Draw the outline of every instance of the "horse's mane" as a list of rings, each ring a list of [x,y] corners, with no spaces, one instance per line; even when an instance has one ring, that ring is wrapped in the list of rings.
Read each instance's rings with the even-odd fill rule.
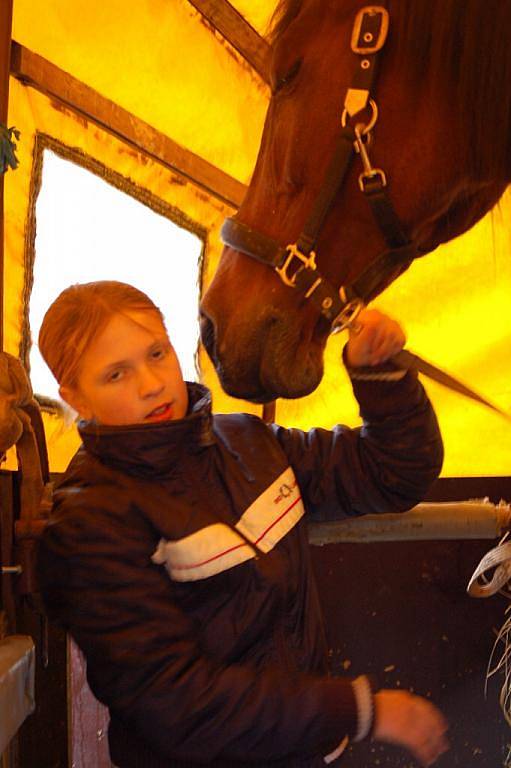
[[[465,131],[465,137],[471,150],[470,158],[476,178],[490,179],[509,178],[511,174],[511,0],[397,0],[400,12],[393,17],[392,12],[393,0],[388,3],[391,16],[391,35],[396,39],[401,72],[417,83],[429,82],[433,90],[459,111]],[[274,44],[309,0],[279,0],[272,18],[270,40]]]

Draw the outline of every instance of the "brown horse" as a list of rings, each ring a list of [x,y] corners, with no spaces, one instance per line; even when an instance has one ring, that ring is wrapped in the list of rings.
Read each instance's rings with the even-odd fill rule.
[[[511,180],[511,0],[388,0],[389,29],[381,51],[353,50],[354,21],[364,4],[361,0],[280,0],[273,29],[272,95],[253,179],[235,221],[234,237],[225,237],[234,246],[225,248],[216,274],[201,304],[202,337],[227,393],[262,403],[278,396],[299,397],[312,391],[322,379],[324,348],[333,320],[309,299],[310,292],[320,294],[311,278],[317,274],[336,290],[354,284],[389,251],[389,235],[376,224],[374,212],[359,187],[359,176],[364,167],[355,152],[341,175],[342,183],[332,186],[314,243],[317,267],[304,256],[292,257],[283,270],[288,284],[267,264],[252,256],[266,244],[276,241],[285,255],[285,247],[301,239],[326,183],[341,134],[369,156],[369,170],[384,169],[387,218],[396,219],[398,234],[391,253],[404,251],[404,257],[390,262],[390,268],[369,281],[364,301],[371,299],[408,266],[411,259],[464,232],[494,206]],[[379,110],[370,145],[359,132],[376,115],[375,106],[349,109],[342,129],[341,118],[346,93],[360,90],[357,72],[378,61],[378,75],[369,88]],[[382,30],[369,34],[359,27],[360,40],[373,40]],[[303,276],[311,277],[303,288],[298,284]]]

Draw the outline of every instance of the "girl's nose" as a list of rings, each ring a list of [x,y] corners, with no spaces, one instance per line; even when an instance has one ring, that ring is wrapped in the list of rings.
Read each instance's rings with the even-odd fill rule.
[[[164,389],[164,383],[163,379],[159,374],[149,367],[146,367],[139,372],[138,383],[139,395],[143,398],[152,397],[159,394]]]

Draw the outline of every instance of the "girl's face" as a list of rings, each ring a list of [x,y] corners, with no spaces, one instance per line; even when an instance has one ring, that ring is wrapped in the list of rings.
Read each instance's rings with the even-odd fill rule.
[[[76,387],[61,387],[60,394],[84,419],[93,420],[104,425],[122,425],[158,422],[183,418],[187,412],[188,398],[179,363],[164,326],[157,312],[147,311],[131,311],[113,315],[104,329],[87,349],[81,361],[81,370]]]

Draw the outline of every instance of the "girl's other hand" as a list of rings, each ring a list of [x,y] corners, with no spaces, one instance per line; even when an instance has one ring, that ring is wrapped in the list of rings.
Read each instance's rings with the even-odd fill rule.
[[[374,696],[375,706],[375,722],[373,732],[373,739],[401,746],[407,749],[421,765],[427,767],[432,765],[450,747],[446,735],[448,725],[442,713],[430,702],[423,698],[401,690],[381,690]]]

